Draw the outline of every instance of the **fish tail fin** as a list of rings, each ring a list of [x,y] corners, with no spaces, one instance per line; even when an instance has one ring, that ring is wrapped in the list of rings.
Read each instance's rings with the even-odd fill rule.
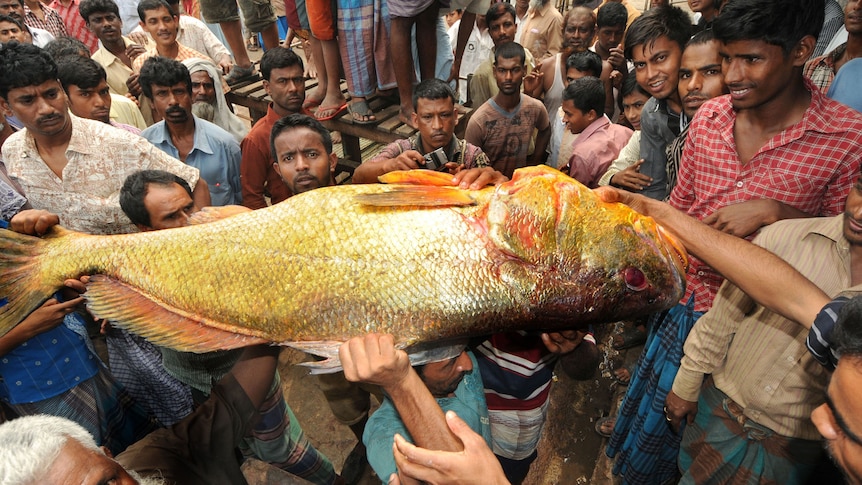
[[[45,301],[55,290],[54,286],[44,283],[40,269],[41,265],[39,256],[43,253],[47,241],[36,237],[19,234],[9,230],[0,230],[0,305],[0,336],[4,335],[22,321],[30,313]]]

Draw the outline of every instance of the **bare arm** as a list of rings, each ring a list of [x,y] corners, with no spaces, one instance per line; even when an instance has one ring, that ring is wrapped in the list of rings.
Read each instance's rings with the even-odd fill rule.
[[[196,211],[211,205],[211,198],[208,186],[206,182],[203,178],[198,178],[192,193],[192,198],[194,202]]]
[[[395,157],[384,159],[373,159],[361,164],[356,168],[351,181],[356,184],[369,184],[378,182],[378,177],[386,173],[398,170],[410,170],[424,167],[424,158],[420,153],[414,150],[406,150]]]
[[[535,150],[529,165],[539,165],[543,163],[547,148],[551,135],[551,129],[549,124],[544,130],[538,130],[535,142]]]
[[[782,259],[770,252],[745,240],[714,229],[662,202],[639,195],[606,187],[601,187],[595,191],[605,202],[620,202],[656,220],[665,227],[669,228],[686,249],[727,278],[760,304],[809,329],[820,310],[832,300],[821,290]]]

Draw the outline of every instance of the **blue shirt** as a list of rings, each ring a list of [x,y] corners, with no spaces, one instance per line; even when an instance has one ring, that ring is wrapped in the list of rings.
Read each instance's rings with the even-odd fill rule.
[[[240,205],[242,198],[239,169],[241,157],[240,146],[231,134],[213,123],[194,117],[195,129],[193,146],[184,163],[198,169],[201,176],[208,184],[213,206]],[[179,159],[179,153],[172,141],[165,122],[161,121],[144,130],[141,135],[156,147],[171,156]]]
[[[380,479],[386,484],[390,475],[397,471],[392,449],[396,432],[412,443],[412,438],[406,429],[394,405],[388,397],[384,397],[380,407],[368,419],[363,436],[363,442],[366,447],[368,461]],[[452,410],[472,429],[482,436],[490,447],[491,438],[487,407],[484,395],[484,388],[476,359],[472,352],[467,351],[473,365],[473,370],[465,375],[455,392],[453,397],[436,399],[444,412]]]

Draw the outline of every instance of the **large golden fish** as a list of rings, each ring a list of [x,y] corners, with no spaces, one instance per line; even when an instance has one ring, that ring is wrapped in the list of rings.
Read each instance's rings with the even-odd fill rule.
[[[506,330],[575,328],[665,309],[678,301],[683,291],[686,257],[683,248],[649,219],[622,205],[603,203],[585,186],[549,167],[530,167],[516,171],[511,182],[474,192],[426,184],[447,185],[452,176],[409,172],[388,174],[388,181],[419,181],[425,185],[359,185],[324,188],[302,194],[269,208],[186,228],[113,236],[89,236],[58,228],[43,239],[2,231],[0,241],[0,294],[9,300],[0,310],[0,335],[7,333],[68,279],[93,274],[86,295],[89,311],[165,347],[198,352],[234,348],[259,342],[288,343],[325,354],[345,339],[370,332],[394,333],[401,346]]]

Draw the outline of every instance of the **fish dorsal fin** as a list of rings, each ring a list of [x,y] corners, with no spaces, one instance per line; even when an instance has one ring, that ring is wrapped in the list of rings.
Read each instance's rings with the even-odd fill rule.
[[[447,172],[442,172],[423,169],[417,169],[413,170],[406,170],[389,172],[378,177],[379,182],[387,184],[397,184],[431,186],[447,186],[451,187],[456,185],[453,181],[453,176]]]
[[[95,275],[90,278],[85,295],[87,299],[87,307],[96,318],[106,319],[119,326],[145,338],[154,344],[167,347],[184,352],[206,352],[231,349],[268,342],[262,338],[230,332],[213,327],[206,319],[196,319],[155,301],[131,287],[115,279],[102,275]]]
[[[465,191],[451,187],[421,186],[400,186],[376,193],[356,194],[356,199],[360,204],[378,207],[402,207],[407,206],[434,207],[469,206],[475,204],[475,200]]]
[[[253,210],[243,206],[233,205],[224,206],[214,207],[212,206],[203,208],[199,211],[191,215],[189,219],[189,224],[194,225],[208,223],[217,221],[236,215],[252,211]]]

